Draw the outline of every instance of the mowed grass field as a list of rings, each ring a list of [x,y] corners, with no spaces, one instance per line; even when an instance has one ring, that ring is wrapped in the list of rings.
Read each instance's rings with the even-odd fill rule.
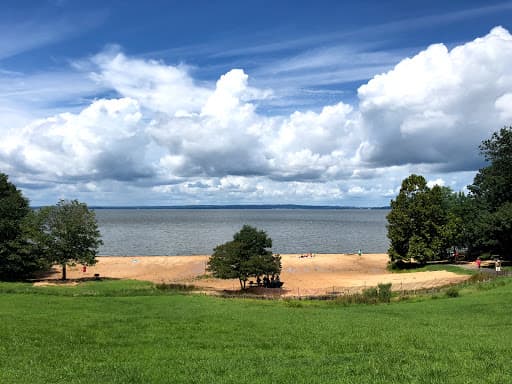
[[[158,291],[151,283],[128,281],[89,282],[76,287],[33,287],[27,284],[0,283],[0,383],[338,383],[512,383],[512,280],[502,279],[461,289],[459,297],[449,298],[442,294],[388,304],[343,306],[334,302],[274,301],[220,298]]]

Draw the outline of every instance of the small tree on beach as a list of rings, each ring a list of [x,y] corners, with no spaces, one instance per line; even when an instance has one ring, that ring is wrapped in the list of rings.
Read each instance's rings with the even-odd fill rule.
[[[56,206],[42,208],[39,214],[39,218],[42,231],[42,241],[46,247],[46,251],[50,260],[54,263],[62,265],[62,280],[66,279],[66,268],[68,264],[73,264],[78,263],[86,265],[94,265],[96,262],[96,256],[98,248],[102,243],[94,212],[88,209],[87,205],[76,200],[70,201],[61,200]]]
[[[216,278],[227,279],[239,278],[241,290],[246,288],[246,283],[250,276],[259,276],[265,274],[267,275],[280,273],[281,269],[281,259],[279,255],[273,255],[269,249],[272,245],[272,241],[263,230],[259,230],[248,225],[244,225],[241,230],[234,235],[233,240],[220,245],[215,248],[213,253],[208,262],[208,269]]]

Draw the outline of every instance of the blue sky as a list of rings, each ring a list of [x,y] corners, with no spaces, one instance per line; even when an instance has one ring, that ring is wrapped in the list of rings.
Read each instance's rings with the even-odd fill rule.
[[[76,198],[94,205],[142,205],[295,203],[370,206],[385,205],[396,195],[402,179],[413,172],[424,174],[429,181],[463,191],[483,163],[478,154],[478,144],[503,125],[512,125],[512,2],[486,1],[415,2],[405,1],[257,1],[149,1],[49,1],[3,1],[0,7],[0,133],[0,170],[10,176],[35,205],[55,203],[59,198]]]

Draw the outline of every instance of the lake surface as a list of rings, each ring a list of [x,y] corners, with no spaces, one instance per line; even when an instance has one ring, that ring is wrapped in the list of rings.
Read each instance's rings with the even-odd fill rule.
[[[245,223],[266,231],[273,241],[272,252],[279,253],[354,253],[361,248],[364,253],[386,253],[388,248],[388,240],[386,236],[386,216],[389,210],[370,210],[356,209],[352,210],[326,209],[97,209],[96,215],[104,243],[99,251],[99,255],[190,255],[211,254],[214,247],[232,239],[234,233],[240,230]]]

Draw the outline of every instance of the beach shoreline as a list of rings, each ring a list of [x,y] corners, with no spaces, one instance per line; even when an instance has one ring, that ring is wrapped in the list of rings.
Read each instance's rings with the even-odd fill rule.
[[[418,290],[444,286],[464,281],[468,276],[442,271],[403,273],[391,273],[386,269],[389,258],[387,254],[314,254],[312,258],[299,254],[282,254],[282,271],[280,277],[284,284],[280,295],[285,296],[319,296],[332,293],[338,294],[359,292],[368,287],[374,287],[381,283],[392,283],[392,290]],[[98,256],[96,265],[87,267],[85,273],[81,265],[68,267],[67,275],[70,280],[92,279],[96,273],[102,278],[146,280],[156,283],[179,284],[191,284],[207,292],[218,292],[236,290],[240,288],[239,281],[235,279],[226,280],[216,279],[208,275],[206,269],[209,255],[193,255],[189,256]],[[55,266],[52,273],[45,279],[48,283],[59,279],[61,271],[59,266]],[[265,293],[275,293],[275,290],[267,289]]]

